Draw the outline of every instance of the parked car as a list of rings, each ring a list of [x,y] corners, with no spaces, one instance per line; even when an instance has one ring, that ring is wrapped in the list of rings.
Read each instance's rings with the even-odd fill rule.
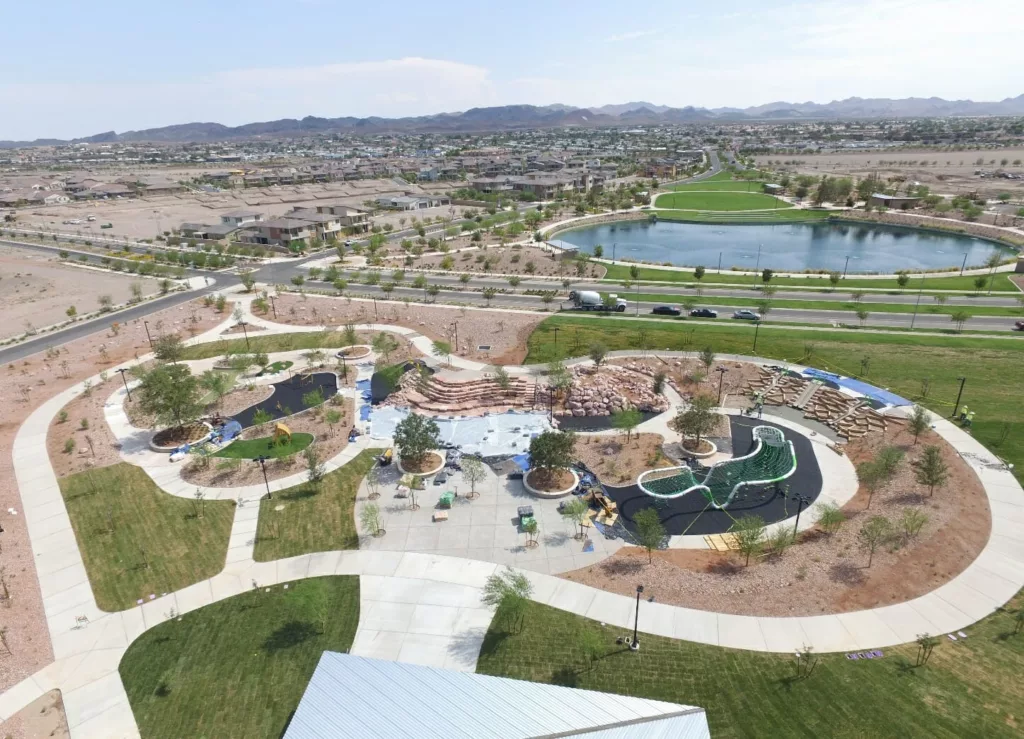
[[[759,314],[751,310],[746,309],[742,309],[734,312],[732,316],[733,319],[750,320],[757,321],[761,318]]]
[[[718,314],[717,311],[707,308],[698,308],[690,311],[689,315],[693,317],[712,318],[717,318]]]
[[[678,307],[669,305],[660,305],[652,309],[651,314],[661,315],[680,316],[682,311]]]
[[[1016,321],[1014,325],[1013,330],[1022,331],[1024,331],[1024,321]]]

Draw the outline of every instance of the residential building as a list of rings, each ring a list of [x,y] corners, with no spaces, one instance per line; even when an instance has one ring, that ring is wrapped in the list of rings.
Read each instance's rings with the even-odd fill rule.
[[[249,223],[263,221],[263,214],[258,211],[246,209],[240,209],[221,214],[220,219],[223,224],[233,225],[237,227]]]
[[[316,225],[309,221],[286,217],[282,217],[246,224],[241,231],[239,240],[251,243],[289,247],[294,242],[307,242],[317,234]]]
[[[376,198],[376,202],[379,207],[394,210],[410,211],[450,205],[451,199],[446,196],[409,196],[386,196]]]
[[[867,203],[874,207],[883,207],[891,209],[907,210],[917,207],[921,200],[921,198],[906,196],[898,196],[876,193],[871,195]]]
[[[371,226],[370,214],[365,210],[341,203],[316,203],[316,212],[333,215],[338,218],[342,228],[354,229],[359,232],[368,232]]]

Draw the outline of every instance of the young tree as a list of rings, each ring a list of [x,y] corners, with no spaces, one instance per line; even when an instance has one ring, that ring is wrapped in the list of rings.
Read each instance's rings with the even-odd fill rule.
[[[667,377],[667,372],[660,370],[654,374],[652,389],[654,393],[659,395],[663,393],[665,384]]]
[[[525,575],[507,567],[501,574],[496,573],[487,578],[481,599],[483,604],[498,609],[496,614],[512,633],[517,633],[523,625],[528,601],[533,591],[532,584]]]
[[[402,458],[414,464],[421,462],[431,450],[435,449],[440,445],[439,426],[431,419],[411,412],[407,417],[398,423],[393,434],[394,443]]]
[[[715,359],[715,355],[711,347],[707,347],[701,351],[699,356],[700,362],[705,366],[705,373],[709,373],[713,365]]]
[[[381,527],[380,512],[379,506],[374,503],[366,503],[360,513],[360,521],[364,529],[374,537],[380,536],[384,531]]]
[[[930,498],[933,494],[934,488],[943,486],[949,478],[949,469],[942,457],[941,450],[936,446],[925,446],[921,458],[912,463],[915,473],[915,478],[918,483],[928,487]]]
[[[891,538],[893,530],[890,520],[883,516],[874,516],[858,531],[858,541],[861,547],[869,552],[869,560],[866,567],[870,568],[876,550]]]
[[[153,343],[153,348],[154,354],[159,361],[163,362],[176,363],[180,361],[183,355],[184,347],[180,339],[177,334],[166,334],[157,337]]]
[[[200,376],[199,383],[202,388],[209,394],[213,396],[213,404],[219,405],[223,397],[231,390],[232,384],[229,377],[225,373],[212,370],[207,370]]]
[[[303,451],[303,456],[307,469],[307,480],[313,488],[318,489],[323,481],[326,474],[326,467],[315,444],[312,444]]]
[[[660,515],[655,507],[647,507],[637,512],[633,517],[638,542],[648,553],[650,564],[653,560],[653,551],[662,546],[666,533],[665,529],[661,522]]]
[[[636,409],[629,408],[613,412],[610,419],[612,426],[617,429],[626,431],[627,435],[627,442],[631,440],[632,431],[642,422],[642,414]]]
[[[745,566],[749,566],[750,556],[758,553],[763,549],[765,541],[765,526],[764,521],[760,516],[747,514],[736,520],[729,530],[735,536],[738,549],[745,557]]]
[[[827,534],[831,536],[837,532],[845,521],[845,516],[840,507],[833,503],[826,503],[821,508],[818,517],[817,522]]]
[[[490,372],[490,377],[498,386],[506,396],[510,393],[512,385],[512,381],[510,376],[506,369],[500,365],[495,365]]]
[[[962,332],[964,325],[971,317],[965,310],[957,310],[950,314],[950,320],[956,324],[956,329],[958,332]]]
[[[917,656],[917,666],[922,666],[926,665],[935,647],[939,644],[939,639],[926,633],[925,633],[919,635],[916,640],[919,648]]]
[[[559,511],[560,515],[572,523],[574,527],[574,538],[580,539],[584,538],[583,525],[587,518],[589,507],[585,501],[580,497],[572,496],[569,500],[563,503]],[[579,527],[579,531],[575,531],[576,527]]]
[[[594,363],[595,367],[599,367],[607,355],[608,349],[603,343],[593,343],[588,350],[588,355]]]
[[[389,362],[390,353],[398,348],[398,342],[387,332],[382,331],[375,336],[372,342],[372,347],[375,352],[384,356],[385,362]]]
[[[693,277],[699,282],[702,280],[705,275],[706,271],[704,266],[700,265],[695,268]]]
[[[523,530],[527,535],[527,546],[531,547],[536,545],[536,538],[539,528],[536,518],[532,517],[528,517],[522,525]]]
[[[860,323],[861,327],[863,327],[870,314],[866,309],[862,308],[858,308],[856,311],[856,315]]]
[[[329,427],[331,436],[335,435],[334,426],[341,422],[342,418],[342,415],[340,411],[336,409],[328,409],[324,415],[324,419]]]
[[[202,412],[198,382],[187,366],[178,364],[158,365],[147,373],[142,379],[138,394],[139,405],[143,412],[155,416],[158,422],[167,425],[173,424],[181,426],[196,419]]]
[[[569,468],[575,460],[574,452],[576,440],[575,434],[571,432],[551,431],[545,431],[531,439],[529,450],[532,466],[537,469],[550,472],[562,468]]]
[[[718,421],[718,414],[713,411],[716,405],[716,399],[708,394],[700,394],[693,396],[689,407],[684,410],[680,409],[677,415],[670,423],[671,428],[684,437],[695,437],[695,451],[699,451],[702,437],[716,428]]]
[[[914,406],[913,412],[908,422],[908,428],[914,436],[914,444],[917,444],[919,436],[930,427],[930,414],[921,406]]]
[[[474,457],[464,457],[462,461],[462,477],[470,486],[470,494],[468,497],[471,499],[475,498],[477,494],[475,488],[476,484],[483,482],[486,478],[486,473],[483,462]]]
[[[841,278],[841,273],[837,271],[833,271],[829,273],[828,278],[833,291],[834,291],[838,284]]]
[[[433,342],[432,347],[433,353],[437,356],[446,358],[449,366],[451,366],[451,357],[452,347],[450,343],[445,341],[438,340]]]
[[[868,493],[868,500],[865,509],[869,509],[874,495],[885,480],[886,476],[876,461],[872,460],[858,464],[856,468],[857,477]]]

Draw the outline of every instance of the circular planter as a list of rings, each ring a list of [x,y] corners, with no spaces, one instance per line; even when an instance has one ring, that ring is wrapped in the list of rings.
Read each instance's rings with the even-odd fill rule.
[[[438,460],[437,466],[425,472],[415,472],[406,470],[403,466],[403,460],[399,457],[397,464],[398,470],[403,474],[409,474],[418,477],[426,477],[440,472],[445,467],[445,455],[438,451],[428,452],[437,456]]]
[[[148,445],[151,450],[158,452],[171,452],[186,443],[193,444],[205,437],[201,437],[188,441],[179,442],[168,446],[163,446],[156,444],[154,440],[159,432],[157,432],[150,436]],[[207,435],[212,431],[212,426],[211,424],[201,421],[196,423],[205,426]]]
[[[572,476],[573,480],[571,485],[565,489],[558,491],[546,491],[538,490],[531,486],[529,482],[529,477],[531,470],[526,473],[523,478],[523,485],[530,494],[540,498],[558,498],[569,494],[579,485],[579,476],[575,471],[569,468],[565,468]]]
[[[372,348],[368,345],[352,345],[337,352],[335,355],[339,359],[343,357],[347,360],[356,360],[364,358],[372,353]]]
[[[702,439],[702,443],[707,443],[711,447],[709,451],[703,452],[696,452],[689,450],[681,441],[680,446],[683,452],[684,453],[695,459],[706,459],[715,455],[718,451],[717,447],[714,443],[707,439]]]

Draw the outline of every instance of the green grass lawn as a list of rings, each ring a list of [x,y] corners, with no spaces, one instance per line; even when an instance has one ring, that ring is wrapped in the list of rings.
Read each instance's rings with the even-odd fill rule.
[[[281,737],[324,650],[347,652],[352,644],[359,618],[359,577],[337,576],[309,579],[271,588],[271,592],[248,592],[202,608],[148,630],[130,646],[120,664],[119,671],[142,736],[151,739],[219,739],[223,737]]]
[[[729,649],[642,635],[640,651],[634,654],[614,643],[622,631],[542,604],[529,603],[521,632],[509,636],[499,610],[486,636],[477,667],[479,673],[550,683],[703,707],[707,713],[712,736],[718,739],[733,737],[920,737],[958,739],[965,737],[1018,737],[1024,709],[1024,691],[1018,678],[1024,668],[1024,632],[1012,637],[1013,615],[998,612],[968,630],[969,639],[955,644],[943,638],[924,667],[915,667],[917,644],[885,649],[883,659],[849,661],[842,655],[822,655],[809,678],[794,680],[793,657]],[[590,631],[606,645],[592,665],[580,645],[581,633]],[[1022,600],[1019,594],[1009,609],[1021,608]],[[644,607],[641,603],[639,624],[643,629]],[[647,588],[657,597],[657,586]]]
[[[791,208],[792,204],[769,195],[757,192],[703,191],[687,191],[667,193],[657,196],[654,207],[664,209],[702,210],[719,211],[739,211],[780,208]]]
[[[342,332],[336,331],[317,331],[315,332],[301,332],[254,337],[250,337],[249,341],[251,346],[250,352],[277,352],[321,348],[340,348],[347,345]],[[182,359],[191,360],[220,356],[232,352],[247,352],[245,340],[241,339],[227,339],[185,347]]]
[[[285,370],[293,366],[294,362],[288,360],[274,362],[266,367],[260,374],[274,374]]]
[[[248,440],[236,440],[212,456],[236,459],[253,459],[261,455],[273,458],[283,458],[301,452],[313,442],[313,435],[306,433],[294,433],[287,443],[275,444],[271,436]]]
[[[138,599],[174,591],[217,574],[224,566],[235,505],[233,501],[207,501],[202,504],[202,518],[196,517],[198,503],[162,492],[140,468],[124,463],[79,473],[60,479],[60,486],[97,603],[102,610],[115,611],[134,607]]]
[[[692,287],[697,285],[692,269],[658,269],[637,265],[641,281],[680,283]],[[924,290],[962,291],[969,294],[977,294],[973,276],[960,276],[954,273],[947,277],[924,278]],[[700,284],[715,286],[726,285],[749,286],[759,286],[763,283],[759,274],[748,274],[727,271],[722,273],[706,273]],[[774,277],[771,284],[783,288],[831,290],[831,285],[826,274],[795,277]],[[897,293],[896,277],[872,279],[849,276],[841,281],[839,289],[847,291],[854,289],[885,289]],[[1015,295],[1023,294],[1009,279],[1010,273],[996,273],[992,287],[993,293],[1009,292]],[[620,263],[608,265],[605,280],[620,281],[630,277],[630,265]],[[911,276],[911,286],[920,289],[921,279]],[[703,265],[713,270],[717,265]],[[781,211],[785,213],[798,213],[801,211]],[[987,294],[987,286],[980,294]]]
[[[699,191],[721,191],[744,192],[763,192],[763,183],[755,180],[710,179],[700,181],[667,186],[667,190],[676,192]]]
[[[758,333],[756,355],[803,363],[850,376],[864,376],[865,380],[921,403],[940,415],[950,415],[959,384],[957,376],[967,377],[962,401],[977,413],[972,434],[1001,457],[1014,463],[1018,479],[1024,480],[1024,422],[1018,410],[1024,393],[1024,373],[1017,371],[1024,359],[1024,341],[1013,339],[974,338],[967,336],[924,336],[909,332],[886,334],[862,334],[855,331],[842,332],[826,329],[810,331],[764,326]],[[709,346],[717,353],[753,354],[754,325],[744,329],[711,323],[668,321],[663,323],[602,316],[558,316],[543,321],[529,337],[526,364],[584,355],[591,344],[600,342],[610,349],[635,349],[638,345],[638,329],[648,332],[648,345],[654,350],[697,351]],[[923,381],[929,382],[927,397],[922,399]],[[560,327],[556,348],[553,327]]]
[[[375,463],[379,449],[370,449],[362,452],[347,464],[326,476],[318,491],[307,483],[274,493],[271,500],[261,500],[254,557],[258,561],[270,561],[312,552],[358,548],[358,539],[354,517],[354,502],[361,480]],[[283,504],[283,510],[275,510]]]

